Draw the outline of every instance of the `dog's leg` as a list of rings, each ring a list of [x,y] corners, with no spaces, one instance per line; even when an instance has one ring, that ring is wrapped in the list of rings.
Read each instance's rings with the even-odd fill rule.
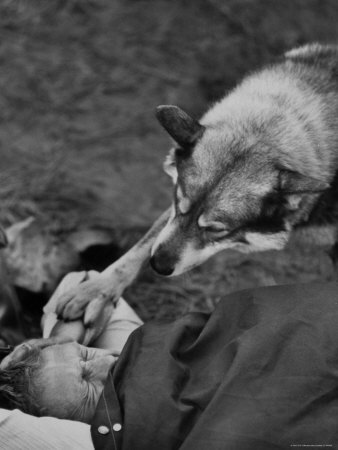
[[[168,208],[155,222],[149,231],[124,255],[118,260],[102,272],[96,279],[83,282],[75,289],[71,290],[60,297],[56,310],[59,317],[66,320],[74,320],[84,316],[85,325],[95,322],[98,316],[103,309],[107,302],[116,302],[124,291],[134,280],[150,257],[150,253],[153,243],[160,232],[167,222],[172,208]]]
[[[171,208],[169,208],[157,219],[153,225],[145,235],[127,252],[118,260],[102,272],[103,276],[111,277],[115,284],[117,281],[122,291],[132,283],[144,266],[150,259],[150,251],[159,233],[166,224],[170,216]]]

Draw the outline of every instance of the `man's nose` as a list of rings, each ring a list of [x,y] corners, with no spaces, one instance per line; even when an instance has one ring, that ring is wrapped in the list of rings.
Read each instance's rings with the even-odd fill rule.
[[[150,259],[150,263],[152,268],[158,273],[165,276],[170,276],[174,271],[177,261],[177,257],[168,251],[160,247],[159,247]]]

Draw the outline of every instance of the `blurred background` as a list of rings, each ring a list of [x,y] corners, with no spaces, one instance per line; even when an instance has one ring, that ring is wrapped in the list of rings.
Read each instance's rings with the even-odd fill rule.
[[[172,192],[170,182],[162,171],[162,163],[170,144],[168,137],[155,120],[154,109],[158,104],[176,104],[197,117],[230,89],[247,73],[272,60],[288,49],[313,41],[336,43],[338,36],[338,2],[334,0],[51,0],[2,0],[0,4],[0,119],[0,220],[8,230],[10,246],[3,254],[25,312],[25,320],[34,325],[34,317],[63,274],[70,270],[85,268],[102,269],[125,251],[169,204]],[[197,308],[210,309],[225,293],[255,285],[333,278],[333,270],[326,252],[293,243],[286,251],[247,256],[229,252],[219,255],[187,275],[174,279],[161,279],[148,270],[125,295],[145,320],[155,317],[175,317],[185,311]]]

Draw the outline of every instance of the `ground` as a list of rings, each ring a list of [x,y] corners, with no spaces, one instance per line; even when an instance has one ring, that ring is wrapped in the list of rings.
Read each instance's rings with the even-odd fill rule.
[[[81,227],[101,226],[113,228],[129,245],[170,203],[171,190],[169,181],[162,172],[162,162],[169,146],[169,140],[154,118],[154,109],[159,104],[177,104],[197,117],[215,100],[226,93],[248,72],[273,59],[287,49],[309,42],[337,42],[338,3],[334,0],[286,0],[279,2],[268,0],[170,0],[50,0],[4,0],[0,6],[0,119],[0,149],[1,161],[0,182],[1,220],[6,226],[31,216],[42,217],[49,226],[62,230],[72,230]],[[144,319],[166,316],[174,317],[195,307],[210,309],[221,296],[236,289],[274,282],[283,283],[333,278],[331,263],[325,252],[293,244],[287,251],[247,256],[231,253],[219,255],[191,273],[175,280],[164,280],[148,272],[126,294],[127,299],[135,305]],[[33,299],[25,296],[26,307],[30,310]]]

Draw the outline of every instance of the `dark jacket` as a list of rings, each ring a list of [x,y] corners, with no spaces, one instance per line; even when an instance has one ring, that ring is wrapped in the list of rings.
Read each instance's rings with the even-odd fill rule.
[[[136,330],[129,339],[101,397],[92,426],[92,438],[97,449],[148,450],[262,450],[289,449],[295,446],[320,444],[338,448],[338,285],[334,283],[304,285],[273,287],[242,291],[225,297],[212,314],[190,313],[171,323],[149,323]],[[106,435],[98,432],[99,426],[105,426]]]

